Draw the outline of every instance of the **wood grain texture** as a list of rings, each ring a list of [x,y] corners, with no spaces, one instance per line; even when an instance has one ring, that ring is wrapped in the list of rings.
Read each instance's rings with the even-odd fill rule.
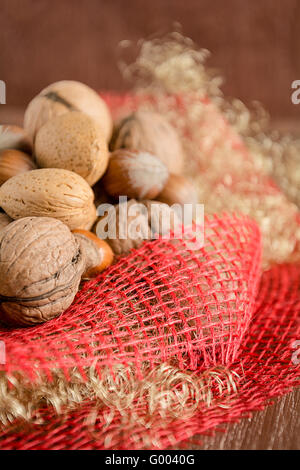
[[[255,412],[252,418],[248,419],[243,419],[240,423],[228,424],[224,426],[225,432],[219,432],[212,436],[203,437],[198,436],[198,439],[202,441],[202,445],[198,446],[191,446],[192,449],[215,450],[300,450],[300,388],[293,392],[276,400],[274,404],[266,408],[262,411]]]
[[[291,82],[300,78],[300,58],[299,54],[300,34],[300,0],[190,0],[186,2],[179,0],[0,0],[0,79],[7,82],[7,102],[11,105],[24,105],[45,86],[56,80],[73,78],[82,81],[97,89],[124,89],[127,85],[123,82],[116,64],[117,57],[116,50],[119,41],[124,39],[137,40],[155,33],[172,30],[174,22],[181,23],[184,33],[194,39],[200,46],[211,50],[212,56],[209,64],[221,70],[226,79],[224,90],[227,95],[239,97],[247,103],[256,100],[262,101],[275,117],[288,116],[299,118],[300,108],[291,103]]]

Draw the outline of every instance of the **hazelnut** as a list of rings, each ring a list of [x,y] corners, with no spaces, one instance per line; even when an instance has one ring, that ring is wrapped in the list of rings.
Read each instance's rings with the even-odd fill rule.
[[[169,178],[166,184],[161,193],[157,196],[157,200],[169,205],[178,204],[182,205],[187,204],[196,204],[198,200],[197,195],[196,189],[191,181],[186,178],[182,175],[170,174]]]
[[[77,293],[84,267],[85,261],[78,242],[67,226],[58,220],[46,217],[31,217],[14,221],[0,232],[0,296],[1,306],[0,317],[2,321],[14,325],[31,325],[42,323],[55,317],[68,308]]]
[[[36,168],[36,167],[31,157],[22,151],[11,149],[0,151],[0,185],[12,177],[16,175],[30,171]]]
[[[124,118],[116,127],[113,134],[110,146],[112,151],[120,148],[135,149],[156,155],[166,165],[171,173],[182,174],[184,165],[184,155],[180,140],[175,130],[164,117],[154,112],[143,110],[138,111]]]
[[[99,239],[95,234],[89,231],[76,229],[73,232],[81,247],[83,253],[85,257],[85,270],[82,276],[83,279],[89,279],[95,277],[112,264],[114,255],[112,250],[110,246],[103,240]]]
[[[64,114],[71,111],[80,111],[95,119],[101,127],[106,140],[110,139],[112,128],[112,119],[108,108],[104,100],[93,90],[86,85],[76,81],[69,81],[65,80],[54,83],[42,90],[29,104],[26,110],[24,118],[24,127],[30,137],[34,141],[37,132],[48,120],[56,116]]]
[[[41,127],[36,136],[35,145],[35,153],[37,164],[42,168],[61,168],[73,171],[81,176],[91,185],[95,184],[104,173],[107,167],[108,161],[108,151],[106,142],[101,128],[95,120],[84,114],[79,112],[74,112],[61,115],[49,120],[45,125]]]
[[[31,140],[27,134],[26,134],[25,130],[20,127],[12,125],[0,125],[0,150],[9,149],[14,149],[22,151],[29,154],[32,154],[32,144]]]
[[[130,198],[143,199],[153,199],[161,192],[168,178],[169,174],[167,167],[157,157],[146,152],[134,150],[119,150],[111,153],[107,171],[103,179],[104,188],[109,195],[116,198],[121,195],[125,195]]]
[[[16,219],[27,217],[53,217],[59,219],[72,229],[81,228],[89,230],[93,225],[96,219],[96,208],[93,203],[94,199],[94,193],[86,181],[81,177],[75,173],[64,169],[38,169],[32,171],[17,175],[6,181],[0,188],[0,205],[11,218]]]

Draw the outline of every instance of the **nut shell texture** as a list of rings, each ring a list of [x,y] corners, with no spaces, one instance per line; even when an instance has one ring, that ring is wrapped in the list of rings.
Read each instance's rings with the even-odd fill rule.
[[[85,262],[77,241],[66,225],[55,219],[44,217],[40,218],[30,217],[13,222],[0,232],[0,276],[1,280],[0,291],[2,304],[1,308],[4,315],[0,312],[0,318],[10,324],[23,325],[30,325],[46,321],[56,316],[65,310],[71,304],[78,289]]]
[[[41,217],[53,217],[59,219],[72,229],[81,228],[89,230],[92,226],[96,218],[96,209],[93,202],[94,198],[94,193],[86,181],[77,174],[67,170],[59,169],[38,169],[12,177],[0,187],[0,205],[11,218],[16,219],[30,216]]]
[[[61,168],[73,171],[81,176],[91,185],[95,184],[104,173],[107,167],[108,161],[108,150],[106,141],[101,128],[96,121],[82,113],[74,112],[58,116],[50,120],[41,128],[37,134],[35,142],[35,155],[39,167],[44,168]]]
[[[121,148],[135,149],[151,153],[161,159],[166,165],[170,172],[178,174],[182,174],[184,167],[184,155],[181,143],[175,130],[164,117],[154,112],[143,110],[139,110],[121,121],[115,128],[111,142],[111,150],[115,150]]]
[[[83,279],[89,279],[95,277],[104,270],[112,264],[113,260],[113,252],[111,248],[105,241],[100,239],[93,233],[88,231],[82,230],[75,230],[73,233],[80,245],[82,252],[85,257],[85,270],[83,274]]]
[[[154,155],[142,151],[126,150],[118,150],[111,154],[107,171],[104,177],[103,182],[106,192],[111,196],[116,198],[121,195],[125,195],[130,198],[143,199],[153,199],[161,192],[168,178],[169,174],[168,170],[164,163]]]
[[[0,185],[1,185],[10,178],[18,174],[23,173],[37,168],[33,161],[31,157],[27,154],[21,151],[13,149],[8,149],[0,151]]]
[[[101,127],[107,141],[109,140],[112,129],[112,120],[109,109],[104,101],[93,89],[82,83],[75,81],[70,81],[67,80],[54,83],[42,90],[29,104],[26,110],[24,118],[24,127],[30,137],[34,140],[37,132],[48,120],[56,116],[64,114],[71,111],[80,111],[95,119]]]

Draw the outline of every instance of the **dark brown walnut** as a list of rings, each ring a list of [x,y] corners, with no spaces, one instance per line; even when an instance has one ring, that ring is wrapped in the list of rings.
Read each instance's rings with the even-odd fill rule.
[[[0,232],[0,298],[1,304],[0,319],[9,325],[24,326],[42,323],[57,316],[67,309],[72,302],[78,290],[81,277],[85,267],[85,260],[78,242],[67,226],[57,219],[45,217],[28,217],[12,222]]]
[[[184,154],[182,146],[178,136],[175,130],[164,117],[152,111],[140,110],[126,117],[117,124],[114,130],[110,145],[112,151],[123,148],[128,149],[134,149],[150,153],[157,156],[167,167],[171,173],[182,174],[184,167]]]
[[[114,253],[118,255],[125,254],[138,247],[146,240],[150,240],[157,235],[166,235],[166,228],[169,232],[176,230],[180,223],[176,213],[168,205],[155,201],[145,201],[139,202],[133,199],[129,201],[113,206],[109,212],[99,219],[94,229],[99,238],[104,238],[107,233],[106,241],[111,247]],[[168,228],[161,222],[164,217],[170,218],[170,224]]]

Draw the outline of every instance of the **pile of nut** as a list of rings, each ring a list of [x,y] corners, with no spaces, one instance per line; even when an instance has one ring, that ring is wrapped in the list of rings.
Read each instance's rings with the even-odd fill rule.
[[[107,105],[94,90],[81,83],[73,81],[62,81],[53,84],[43,90],[31,101],[26,110],[24,120],[24,129],[14,126],[0,126],[0,303],[0,321],[10,325],[31,325],[43,322],[55,317],[68,308],[78,291],[81,280],[96,276],[113,262],[114,254],[123,254],[138,246],[148,235],[149,221],[146,214],[139,214],[140,236],[137,240],[119,236],[119,226],[113,239],[102,240],[93,233],[97,224],[96,206],[102,202],[117,203],[119,196],[127,196],[129,200],[128,207],[136,201],[140,201],[148,208],[155,204],[163,204],[167,207],[175,203],[184,204],[197,202],[196,192],[191,183],[182,174],[184,170],[184,158],[182,148],[175,130],[161,115],[148,111],[137,111],[114,124]]]

